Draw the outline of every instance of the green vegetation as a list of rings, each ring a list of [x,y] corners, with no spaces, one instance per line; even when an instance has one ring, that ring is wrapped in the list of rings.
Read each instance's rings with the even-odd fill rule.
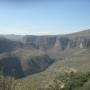
[[[81,72],[76,72],[70,71],[72,72],[67,72],[63,74],[58,76],[58,77],[50,79],[47,81],[48,80],[43,80],[41,81],[37,79],[33,78],[29,78],[28,82],[27,80],[20,80],[15,83],[17,83],[16,88],[16,90],[89,90],[90,88],[89,84],[90,86],[90,72],[83,73]],[[84,89],[87,88],[89,89]]]
[[[61,77],[61,76],[54,80],[53,79],[53,83],[51,85],[50,84],[46,90],[79,90],[90,78],[90,73],[84,73],[86,74],[81,73],[77,73],[71,72],[69,73],[67,73]]]

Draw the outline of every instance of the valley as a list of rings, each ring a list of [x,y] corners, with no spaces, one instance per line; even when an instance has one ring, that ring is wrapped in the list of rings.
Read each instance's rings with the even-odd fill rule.
[[[17,79],[13,82],[16,83],[15,88],[15,90],[52,90],[50,89],[44,89],[49,86],[48,85],[52,83],[52,81],[58,77],[62,76],[66,73],[68,73],[72,72],[76,74],[77,73],[81,73],[86,74],[84,73],[90,72],[90,30],[86,30],[84,31],[83,31],[71,34],[61,35],[55,35],[37,36],[28,35],[24,36],[20,36],[20,40],[19,37],[19,35],[16,39],[15,36],[11,39],[8,38],[11,36],[6,36],[6,37],[2,35],[0,38],[0,71],[4,73],[2,74],[5,76],[15,77]],[[84,83],[83,87],[85,87],[86,86],[90,79],[90,78]],[[79,88],[75,90],[81,90],[82,87]],[[69,89],[59,89],[62,90],[71,90]],[[90,90],[89,89],[85,89],[88,90]],[[73,90],[75,89],[70,89]],[[89,88],[89,86],[87,87]],[[54,90],[56,90],[55,88]]]

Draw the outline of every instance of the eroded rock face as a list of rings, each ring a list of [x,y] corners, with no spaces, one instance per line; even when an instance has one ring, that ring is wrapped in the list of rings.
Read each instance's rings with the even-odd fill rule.
[[[76,37],[72,38],[73,37],[68,36],[70,37],[66,36],[26,36],[24,37],[25,45],[31,47],[29,46],[33,46],[35,48],[44,50],[54,48],[52,47],[57,47],[63,50],[73,48],[81,48],[81,49],[85,48],[89,48],[90,46],[90,38],[85,36],[84,38],[84,36],[80,37],[82,36],[78,37],[80,36]]]
[[[13,41],[8,39],[2,38],[0,38],[0,53],[13,51],[14,50],[18,48],[22,48],[20,49],[24,48],[28,48],[39,49],[45,51],[43,50],[48,50],[54,48],[54,47],[58,48],[62,50],[74,48],[78,48],[82,49],[85,48],[89,48],[90,46],[90,37],[86,37],[82,36],[81,38],[81,36],[75,37],[73,38],[69,36],[70,37],[66,36],[28,36],[30,35],[26,36],[23,38],[22,37],[22,41]]]
[[[63,37],[58,38],[60,39],[56,39],[55,47],[60,47],[60,49],[65,50],[65,49],[78,48],[82,49],[87,48],[89,48],[90,46],[90,39],[85,37],[80,37],[76,38],[76,37],[72,39],[73,38]]]
[[[89,48],[90,46],[89,42],[90,44],[90,39],[85,37],[80,37],[72,39],[72,44],[73,48],[81,48],[79,49]]]
[[[30,47],[31,46],[38,49],[47,49],[53,47],[54,44],[56,40],[56,37],[52,37],[44,36],[26,36],[22,39],[24,39],[25,46],[29,45],[28,46]]]

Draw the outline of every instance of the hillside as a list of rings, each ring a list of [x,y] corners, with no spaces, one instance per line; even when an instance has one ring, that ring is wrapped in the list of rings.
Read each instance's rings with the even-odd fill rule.
[[[4,75],[9,76],[14,76],[17,78],[19,78],[19,80],[16,80],[17,86],[16,84],[16,88],[20,88],[15,90],[26,90],[27,87],[27,90],[37,90],[37,88],[41,88],[48,85],[49,81],[51,84],[51,80],[59,76],[59,75],[63,75],[66,72],[72,71],[86,73],[86,72],[90,72],[90,66],[89,68],[90,63],[90,59],[89,61],[90,55],[90,30],[86,30],[84,31],[83,31],[71,34],[61,35],[54,35],[38,36],[34,36],[30,35],[22,36],[15,38],[15,34],[14,37],[9,39],[10,36],[3,36],[3,34],[0,38],[0,70],[3,71]],[[30,89],[30,84],[31,86],[34,89]],[[21,86],[17,85],[21,82]],[[20,39],[17,39],[18,38]]]

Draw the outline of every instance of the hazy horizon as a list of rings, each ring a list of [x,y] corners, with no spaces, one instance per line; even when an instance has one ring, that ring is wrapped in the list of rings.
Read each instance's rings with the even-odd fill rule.
[[[74,0],[76,1],[70,0],[2,0],[0,2],[0,34],[11,34],[26,35],[24,34],[33,35],[50,35],[65,34],[72,33],[88,29],[90,29],[90,1],[88,0]]]

